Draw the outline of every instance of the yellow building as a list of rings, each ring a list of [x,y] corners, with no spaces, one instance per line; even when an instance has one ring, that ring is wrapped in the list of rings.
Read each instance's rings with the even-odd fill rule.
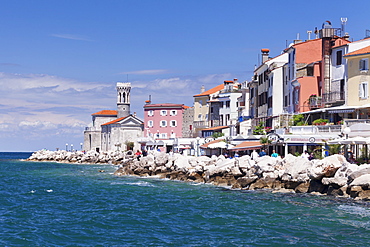
[[[347,86],[348,90],[347,99],[347,106],[362,106],[370,104],[369,90],[370,76],[369,68],[370,52],[370,46],[366,47],[349,53],[344,56],[348,61],[348,77]]]

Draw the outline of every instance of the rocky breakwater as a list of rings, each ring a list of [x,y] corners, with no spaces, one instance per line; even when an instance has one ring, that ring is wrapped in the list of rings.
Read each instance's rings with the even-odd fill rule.
[[[27,160],[30,161],[52,161],[59,162],[78,163],[109,164],[113,164],[117,165],[125,161],[132,159],[135,156],[130,152],[122,153],[124,152],[103,152],[99,153],[94,151],[89,151],[85,153],[80,151],[72,152],[68,152],[63,150],[55,151],[41,150],[33,153]]]
[[[119,176],[127,175],[152,176],[176,180],[209,183],[219,186],[226,186],[236,189],[250,190],[263,189],[270,189],[276,191],[287,192],[324,194],[336,196],[349,197],[357,199],[370,200],[370,164],[358,165],[348,163],[343,155],[333,155],[320,160],[310,160],[288,154],[284,159],[266,156],[253,160],[248,155],[237,158],[228,159],[223,156],[202,157],[185,156],[178,154],[171,155],[157,152],[153,152],[139,159],[135,158],[132,152],[97,152],[91,151],[87,152],[47,151],[42,150],[34,153],[29,157],[29,161],[50,161],[75,163],[108,164],[119,165],[114,175]]]
[[[170,155],[156,152],[143,157],[139,160],[133,159],[123,162],[115,173],[118,176],[128,175],[147,176],[154,176],[176,180],[209,183],[220,186],[228,186],[235,189],[253,190],[260,189],[270,189],[276,191],[302,193],[311,193],[356,198],[354,199],[370,200],[370,164],[360,166],[348,163],[343,155],[333,155],[320,160],[314,160],[310,161],[304,158],[294,156],[289,154],[284,159],[265,156],[261,157],[256,160],[252,160],[249,155],[238,158],[227,159],[223,156],[201,157],[183,156],[179,154]]]

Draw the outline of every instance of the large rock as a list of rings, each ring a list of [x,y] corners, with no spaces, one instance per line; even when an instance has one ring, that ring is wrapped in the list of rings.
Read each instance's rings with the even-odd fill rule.
[[[361,176],[366,174],[370,174],[370,164],[366,164],[364,165],[358,166],[358,169],[349,174],[348,179],[349,179],[349,183],[350,183],[357,178]]]
[[[349,185],[349,187],[356,186],[361,186],[362,188],[363,189],[368,190],[370,187],[370,174],[365,174],[363,175],[358,177],[353,180]]]
[[[284,181],[296,182],[300,183],[309,181],[309,178],[307,172],[308,169],[311,168],[312,164],[310,161],[305,158],[297,157],[295,157],[291,155],[287,155],[287,156],[282,162],[285,169],[281,177],[281,180]]]
[[[192,168],[191,164],[189,163],[188,158],[187,156],[177,155],[176,154],[173,166],[175,170],[181,171],[183,172],[187,172],[188,170],[188,169]]]
[[[235,165],[235,161],[232,159],[219,159],[215,165],[211,165],[204,167],[205,171],[209,174],[206,174],[210,177],[217,175],[222,175],[225,173],[229,172]]]
[[[160,166],[165,165],[168,161],[168,155],[165,153],[159,152],[158,152],[154,153],[154,155],[155,163]]]
[[[313,160],[312,163],[313,165],[309,168],[308,168],[307,172],[310,179],[320,180],[324,177],[333,177],[336,172],[342,165],[347,163],[347,162],[344,156],[335,154],[337,155],[335,155],[330,156],[326,157],[322,160]]]

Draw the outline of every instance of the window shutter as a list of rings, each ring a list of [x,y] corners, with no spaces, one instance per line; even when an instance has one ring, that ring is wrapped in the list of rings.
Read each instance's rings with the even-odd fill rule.
[[[368,83],[367,82],[363,82],[364,97],[366,100],[368,97]]]
[[[360,83],[359,86],[359,97],[362,98],[363,96],[363,90],[362,83]]]

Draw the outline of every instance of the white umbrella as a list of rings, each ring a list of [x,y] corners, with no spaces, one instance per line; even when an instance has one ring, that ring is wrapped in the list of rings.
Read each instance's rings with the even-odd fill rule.
[[[342,144],[366,144],[368,143],[368,139],[364,137],[360,136],[356,136],[356,137],[349,138],[342,142]]]

